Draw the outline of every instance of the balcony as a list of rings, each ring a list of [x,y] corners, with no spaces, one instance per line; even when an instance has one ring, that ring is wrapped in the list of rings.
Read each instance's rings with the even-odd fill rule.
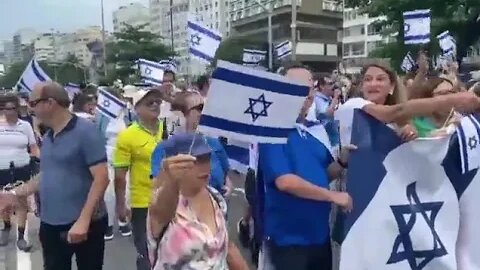
[[[322,9],[324,10],[336,12],[343,12],[343,7],[341,2],[340,1],[328,0],[323,0],[322,5]]]

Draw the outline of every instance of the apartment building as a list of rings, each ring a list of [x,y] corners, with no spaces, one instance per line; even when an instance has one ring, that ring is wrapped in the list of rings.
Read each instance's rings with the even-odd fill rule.
[[[119,7],[118,9],[113,12],[113,28],[114,32],[119,32],[125,28],[125,24],[130,25],[136,27],[143,25],[145,25],[145,30],[150,30],[150,12],[148,8],[143,5],[139,3],[131,3],[128,5]]]

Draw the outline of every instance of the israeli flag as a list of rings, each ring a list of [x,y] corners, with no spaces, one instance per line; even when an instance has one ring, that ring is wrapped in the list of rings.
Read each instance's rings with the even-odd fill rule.
[[[343,239],[341,250],[340,270],[376,269],[389,270],[457,270],[456,247],[460,216],[457,195],[453,186],[442,165],[448,149],[450,136],[444,138],[417,140],[405,143],[388,127],[361,110],[355,112],[352,142],[359,148],[350,155],[346,187],[354,202],[353,212],[345,216]]]
[[[166,71],[170,71],[174,73],[177,73],[177,64],[173,57],[169,57],[169,58],[164,60],[160,60],[159,63],[163,68]]]
[[[301,108],[309,91],[308,86],[289,80],[283,76],[222,61],[218,61],[217,67],[212,76],[212,81],[203,113],[200,120],[199,131],[214,137],[222,136],[234,140],[252,143],[285,143],[289,134],[293,130]]]
[[[226,152],[228,156],[231,169],[238,171],[239,173],[246,174],[248,170],[249,164],[249,143],[239,142],[229,140],[225,148]]]
[[[217,31],[208,28],[202,25],[198,22],[188,21],[189,43],[189,51],[191,55],[202,61],[209,63],[213,60],[216,52],[221,42],[222,38],[221,34]]]
[[[35,85],[42,82],[51,81],[50,77],[46,73],[41,67],[35,59],[34,57],[28,64],[20,78],[15,87],[19,92],[28,92],[26,93],[32,92]]]
[[[76,95],[75,94],[79,93],[81,89],[80,90],[80,85],[72,83],[68,83],[65,87],[65,89],[71,101],[72,100],[74,99],[72,98]]]
[[[480,124],[476,118],[471,115],[463,117],[460,124],[457,128],[458,140],[460,152],[461,163],[462,173],[466,173],[473,170],[477,170],[480,166]]]
[[[404,58],[401,65],[401,69],[405,72],[409,72],[412,71],[415,66],[415,62],[409,51]]]
[[[425,44],[430,42],[430,30],[431,16],[430,18],[431,11],[429,8],[424,10],[417,10],[405,12],[403,13],[404,23],[404,44]]]
[[[116,119],[120,114],[126,107],[126,103],[122,101],[108,92],[102,89],[99,89],[98,94],[98,98],[97,105],[96,109],[101,113],[107,117],[111,119]]]
[[[456,42],[454,38],[450,35],[449,31],[444,31],[444,32],[438,35],[437,38],[439,42],[439,45],[442,50],[442,53],[445,55],[454,55],[456,52]]]
[[[156,62],[147,60],[145,59],[140,59],[136,62],[139,68],[140,72],[140,77],[142,78],[143,82],[148,84],[155,85],[161,85],[163,80],[164,68],[164,66]]]
[[[267,51],[248,49],[244,48],[246,49],[243,49],[243,65],[245,66],[256,67],[260,66],[263,61],[265,61],[267,55]]]
[[[280,60],[285,58],[291,54],[292,50],[292,42],[288,40],[287,40],[275,46],[275,51],[278,59]]]

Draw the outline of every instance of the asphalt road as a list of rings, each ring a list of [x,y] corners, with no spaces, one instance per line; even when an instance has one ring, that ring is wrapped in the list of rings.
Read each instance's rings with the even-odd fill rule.
[[[0,247],[0,270],[43,270],[43,263],[38,235],[39,220],[33,216],[29,216],[29,239],[33,245],[33,249],[31,253],[26,253],[18,251],[14,244],[16,236],[12,234],[11,244],[7,247]],[[105,261],[104,270],[135,270],[135,263],[136,253],[134,249],[132,237],[124,238],[117,234],[114,239],[106,243]],[[232,174],[231,178],[235,188],[229,203],[229,231],[231,239],[238,243],[238,238],[236,232],[236,224],[243,213],[246,203],[243,190],[244,176],[237,174]],[[245,258],[249,260],[250,256],[247,250],[243,249],[237,244],[241,250]],[[74,258],[72,261],[72,269],[76,269]]]

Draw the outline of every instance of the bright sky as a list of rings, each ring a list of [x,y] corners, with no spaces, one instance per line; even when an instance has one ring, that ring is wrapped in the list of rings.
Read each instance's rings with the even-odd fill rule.
[[[50,32],[52,28],[60,31],[67,32],[86,26],[97,25],[101,25],[101,0],[0,0],[0,40],[5,39],[11,39],[14,32],[22,28],[33,28],[39,32]],[[133,2],[140,2],[148,8],[148,0],[104,0],[105,10],[105,21],[107,30],[112,30],[112,12],[120,6]]]

